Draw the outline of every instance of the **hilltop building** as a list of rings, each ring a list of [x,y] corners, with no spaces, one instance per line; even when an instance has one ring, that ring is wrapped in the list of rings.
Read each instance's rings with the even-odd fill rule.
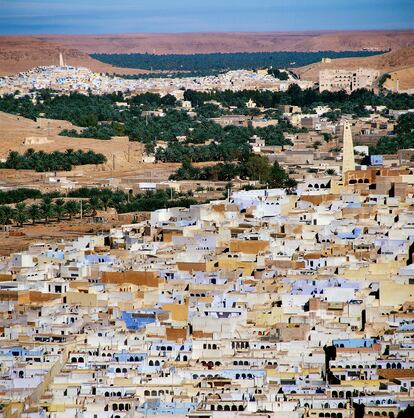
[[[328,69],[319,71],[319,92],[327,91],[334,92],[343,90],[349,93],[358,89],[372,89],[375,81],[380,75],[379,71],[366,68],[360,68],[356,70]]]

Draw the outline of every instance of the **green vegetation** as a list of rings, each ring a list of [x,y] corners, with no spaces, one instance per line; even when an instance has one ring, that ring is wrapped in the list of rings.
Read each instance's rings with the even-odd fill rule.
[[[326,119],[331,122],[335,122],[339,121],[341,116],[341,112],[339,111],[330,111],[325,113],[322,115],[324,118],[328,118]]]
[[[220,109],[217,105],[210,103],[206,103],[202,105],[197,107],[197,111],[198,115],[204,118],[212,118],[219,117],[224,113],[222,109]]]
[[[130,102],[131,106],[143,106],[144,110],[152,109],[160,107],[170,107],[176,105],[176,99],[173,95],[168,94],[162,97],[158,94],[148,92],[144,93],[135,96],[131,98]]]
[[[346,51],[342,52],[328,51],[321,51],[319,52],[265,52],[243,53],[225,53],[193,54],[189,55],[181,54],[153,55],[155,54],[91,54],[92,57],[106,63],[119,67],[145,69],[153,71],[157,70],[174,72],[181,71],[187,72],[192,76],[197,72],[204,72],[204,74],[213,74],[218,71],[244,69],[251,69],[267,67],[281,68],[292,67],[299,67],[320,61],[324,57],[334,58],[359,57],[378,55],[378,52],[366,51]]]
[[[5,225],[9,224],[13,219],[14,215],[14,209],[9,206],[3,205],[1,206],[0,207],[0,224]]]
[[[120,78],[133,80],[136,79],[151,79],[163,77],[170,78],[179,78],[200,77],[204,77],[208,76],[217,75],[225,72],[225,70],[208,70],[198,71],[195,70],[191,71],[168,71],[160,73],[159,71],[155,72],[151,72],[139,74],[114,74],[115,76]],[[111,76],[112,74],[106,74]]]
[[[79,132],[75,129],[69,130],[65,129],[60,132],[59,135],[63,136],[79,138],[94,138],[104,140],[110,140],[112,136],[114,136],[112,129],[106,125],[98,128],[96,127],[89,127],[83,131]]]
[[[137,211],[149,211],[171,207],[186,207],[198,203],[191,197],[191,193],[178,193],[172,190],[162,190],[134,195],[120,190],[115,190],[92,188],[81,188],[70,192],[65,195],[57,193],[54,199],[48,194],[42,194],[39,190],[29,189],[22,189],[18,195],[9,195],[8,203],[17,203],[14,207],[4,204],[0,204],[0,224],[4,225],[15,223],[20,226],[30,221],[32,223],[42,222],[47,224],[51,221],[69,220],[80,215],[81,209],[80,200],[82,200],[82,216],[94,216],[98,210],[106,210],[114,207],[118,213],[123,213]],[[20,200],[24,194],[31,198],[35,196],[41,202],[28,205]]]
[[[174,174],[170,176],[170,180],[199,180],[222,181],[230,181],[236,177],[258,181],[262,184],[266,184],[271,187],[282,188],[288,188],[295,187],[296,181],[288,176],[288,175],[278,163],[277,160],[272,166],[267,157],[252,155],[245,161],[237,164],[227,163],[221,163],[211,166],[204,167],[199,169],[193,166],[189,160],[185,159],[180,167]]]
[[[92,138],[106,140],[110,140],[114,136],[121,136],[125,135],[125,132],[123,124],[116,122],[109,123],[111,124],[102,123],[96,126],[92,126],[86,128],[80,132],[74,129],[69,130],[65,129],[61,131],[59,135],[71,137],[86,138]]]
[[[39,151],[37,152],[32,149],[29,149],[23,154],[13,151],[9,153],[6,162],[0,164],[0,169],[14,169],[21,170],[28,169],[35,170],[39,172],[54,171],[58,171],[62,170],[66,171],[70,171],[74,165],[99,164],[106,162],[106,157],[102,154],[91,151],[92,150],[85,152],[81,150],[76,151],[69,149],[64,152],[55,151],[51,153],[47,153],[43,151]]]
[[[198,123],[197,121],[189,117],[187,113],[180,110],[170,109],[165,112],[165,116],[161,117],[157,116],[136,117],[132,114],[125,116],[125,131],[131,140],[135,140],[145,143],[146,145],[147,152],[153,152],[155,148],[155,142],[159,140],[168,141],[176,141],[177,136],[184,136],[189,134],[191,128],[197,127]],[[211,126],[207,124],[204,126],[208,127]]]
[[[4,191],[0,190],[0,204],[9,204],[21,202],[27,199],[39,199],[42,195],[40,191],[36,189],[22,188],[18,188],[12,190]]]
[[[284,71],[280,71],[279,69],[275,68],[271,68],[269,69],[268,70],[268,74],[279,80],[285,81],[289,79],[288,73]]]
[[[120,113],[116,106],[115,102],[123,100],[122,94],[100,95],[85,95],[78,93],[72,93],[69,95],[56,95],[53,91],[47,90],[40,90],[35,101],[28,96],[18,98],[13,95],[6,95],[0,98],[0,110],[9,113],[17,114],[34,120],[43,114],[45,118],[67,120],[78,126],[88,127],[89,126],[95,126],[101,121],[116,120],[120,120]]]
[[[376,146],[370,149],[370,155],[383,154],[394,154],[400,149],[407,149],[414,148],[414,113],[409,112],[400,116],[395,130],[395,136],[387,136],[380,138]]]
[[[332,134],[324,132],[322,133],[324,141],[327,143],[329,143],[332,139]]]
[[[223,129],[219,127],[214,126],[211,128],[217,132],[213,137],[216,141],[208,145],[193,146],[176,142],[171,142],[166,150],[158,149],[156,155],[157,160],[172,162],[180,162],[187,158],[194,162],[201,161],[228,161],[241,160],[247,158],[251,152],[249,144],[250,132],[248,128],[230,126]]]
[[[67,195],[68,198],[82,198],[97,203],[97,208],[105,209],[112,207],[116,209],[118,213],[138,211],[150,211],[162,208],[180,206],[186,207],[197,202],[187,193],[178,193],[173,190],[158,190],[154,192],[148,192],[134,195],[120,190],[113,191],[108,189],[88,188],[81,188],[69,192]]]
[[[246,161],[251,153],[249,141],[254,134],[265,140],[266,145],[285,145],[289,143],[284,137],[284,133],[295,133],[300,132],[283,119],[277,106],[287,104],[300,106],[308,111],[319,105],[328,105],[333,111],[325,115],[331,120],[337,120],[343,114],[350,114],[359,117],[368,115],[365,105],[377,106],[383,105],[391,109],[407,109],[414,108],[414,95],[388,93],[378,95],[366,90],[358,90],[349,95],[344,92],[320,92],[310,89],[303,90],[297,85],[291,85],[286,92],[262,91],[222,91],[198,92],[189,90],[184,92],[184,99],[189,100],[198,116],[193,118],[184,110],[177,108],[176,99],[170,95],[162,97],[158,94],[148,93],[126,98],[121,94],[102,95],[104,96],[73,94],[66,96],[57,96],[54,92],[47,90],[39,91],[34,97],[9,95],[0,98],[0,110],[34,118],[43,115],[53,118],[65,118],[84,129],[62,130],[61,135],[91,138],[97,138],[106,140],[118,135],[127,135],[130,140],[144,142],[147,153],[155,153],[157,161],[174,162],[181,162],[187,159],[194,162],[201,161],[217,161],[223,162]],[[223,128],[209,119],[226,114],[261,115],[265,118],[277,119],[279,125],[255,129],[250,126],[228,126]],[[407,132],[398,139],[394,148],[409,146],[411,134]],[[246,109],[246,104],[250,99],[266,111],[262,112],[258,109]],[[36,163],[39,171],[51,169],[52,163],[45,167]],[[156,147],[159,141],[167,142],[165,147]],[[383,148],[389,148],[388,143],[384,145],[382,140],[379,145]],[[69,168],[69,161],[61,164]],[[216,101],[219,105],[210,102]]]
[[[254,129],[250,127],[244,127],[228,126],[223,128],[202,116],[197,119],[190,118],[186,112],[171,109],[162,117],[132,118],[125,121],[125,131],[129,136],[131,140],[137,140],[146,144],[147,152],[154,152],[156,141],[166,141],[168,145],[167,149],[158,148],[156,154],[156,160],[167,162],[180,162],[187,158],[194,162],[201,161],[232,161],[247,158],[250,152],[249,140],[254,134],[264,138],[267,145],[283,145],[291,143],[283,137],[283,128],[289,129],[291,127],[281,120],[280,126]],[[177,137],[186,137],[185,142],[178,142]],[[204,111],[206,106],[202,104]]]
[[[184,94],[185,99],[191,101],[194,107],[202,105],[206,101],[214,100],[225,106],[232,106],[243,107],[251,98],[259,107],[270,108],[274,108],[279,105],[286,104],[298,106],[311,109],[320,105],[328,105],[334,109],[338,109],[343,113],[352,114],[365,111],[364,105],[378,106],[383,105],[390,109],[402,110],[403,109],[409,109],[414,107],[414,95],[392,93],[376,95],[374,92],[362,89],[353,92],[349,95],[345,91],[333,92],[324,91],[320,93],[317,90],[309,89],[302,90],[298,85],[292,84],[286,92],[259,91],[253,90],[246,90],[234,92],[229,90],[223,91],[199,92],[188,90]]]
[[[170,176],[170,180],[201,180],[224,181],[229,181],[240,174],[240,170],[238,165],[229,163],[220,163],[213,166],[208,166],[200,169],[193,166],[189,160],[185,159],[181,165],[183,166],[176,170],[176,172]]]
[[[380,89],[382,89],[384,84],[387,80],[391,78],[391,75],[387,73],[382,74],[378,81],[378,85]]]

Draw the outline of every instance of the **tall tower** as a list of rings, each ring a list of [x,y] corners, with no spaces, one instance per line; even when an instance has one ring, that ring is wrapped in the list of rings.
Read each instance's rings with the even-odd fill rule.
[[[59,65],[60,67],[64,67],[64,64],[63,55],[60,51],[59,56]]]
[[[343,152],[342,173],[343,177],[347,171],[355,171],[355,161],[352,135],[351,126],[349,122],[345,120],[343,128]]]

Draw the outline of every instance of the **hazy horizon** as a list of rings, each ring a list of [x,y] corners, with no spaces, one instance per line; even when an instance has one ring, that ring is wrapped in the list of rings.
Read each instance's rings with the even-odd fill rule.
[[[414,28],[414,2],[410,0],[354,0],[351,5],[349,0],[291,0],[288,5],[284,0],[262,0],[259,6],[245,0],[207,0],[200,5],[190,0],[155,0],[149,1],[119,0],[115,2],[108,0],[92,0],[87,2],[79,0],[66,1],[60,0],[0,0],[0,35],[37,34],[61,34],[74,35],[91,34],[149,33],[234,32],[293,32],[350,30],[405,30]]]

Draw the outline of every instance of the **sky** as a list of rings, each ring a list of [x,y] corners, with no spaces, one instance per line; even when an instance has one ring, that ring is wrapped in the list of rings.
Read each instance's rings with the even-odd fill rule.
[[[0,0],[0,34],[88,34],[111,33],[154,32],[263,31],[329,30],[390,29],[403,29],[414,28],[414,0]]]

